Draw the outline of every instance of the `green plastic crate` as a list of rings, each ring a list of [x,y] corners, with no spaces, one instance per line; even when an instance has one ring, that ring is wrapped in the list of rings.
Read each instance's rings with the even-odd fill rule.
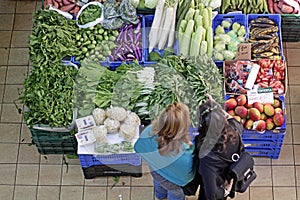
[[[281,23],[282,41],[285,42],[296,42],[300,41],[300,15],[294,14],[281,14]]]
[[[71,132],[56,132],[41,130],[30,128],[30,131],[32,136],[32,140],[33,144],[35,144],[40,154],[77,154],[77,141],[74,134]]]

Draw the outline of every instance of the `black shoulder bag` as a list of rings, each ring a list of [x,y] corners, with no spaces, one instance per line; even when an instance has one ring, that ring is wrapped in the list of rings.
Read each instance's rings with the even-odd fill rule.
[[[230,179],[233,178],[234,182],[232,190],[236,192],[242,193],[245,192],[252,182],[256,179],[257,175],[254,170],[254,160],[250,153],[249,153],[244,150],[244,146],[242,142],[241,136],[239,136],[240,140],[240,145],[239,152],[232,155],[231,160],[228,159],[220,156],[219,157],[224,160],[232,163],[229,168],[228,175]]]

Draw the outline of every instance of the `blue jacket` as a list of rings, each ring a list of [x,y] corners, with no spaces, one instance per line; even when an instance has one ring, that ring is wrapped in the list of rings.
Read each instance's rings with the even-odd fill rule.
[[[150,125],[144,129],[141,134],[139,138],[136,142],[134,146],[135,151],[137,152],[150,167],[154,171],[155,171],[163,177],[169,181],[177,185],[182,186],[186,185],[188,183],[193,179],[195,174],[196,168],[193,163],[193,152],[195,147],[193,146],[190,147],[188,144],[182,142],[181,149],[177,155],[161,156],[158,151],[158,144],[156,140],[158,136],[153,134],[151,125]]]

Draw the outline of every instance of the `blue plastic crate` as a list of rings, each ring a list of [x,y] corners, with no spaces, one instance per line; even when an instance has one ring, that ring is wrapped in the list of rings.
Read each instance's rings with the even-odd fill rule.
[[[141,165],[142,161],[141,157],[136,153],[128,153],[126,154],[116,154],[100,155],[84,154],[80,154],[78,155],[80,160],[81,165],[84,169],[85,168],[98,165],[110,165],[123,164],[127,164],[137,166]]]
[[[283,140],[255,140],[247,139],[243,139],[243,142],[245,146],[245,147],[260,148],[258,149],[265,148],[280,148],[282,146],[283,142]]]
[[[279,14],[248,14],[247,17],[247,29],[249,32],[249,25],[251,21],[251,20],[256,19],[260,17],[266,17],[272,20],[277,24],[278,28],[278,32],[277,32],[279,39],[279,45],[280,55],[281,55],[283,60],[285,60],[283,50],[282,40],[281,25],[281,15]],[[248,37],[250,36],[248,33]]]
[[[217,14],[214,18],[212,22],[213,36],[215,35],[215,31],[218,25],[221,25],[222,21],[225,20],[229,20],[231,21],[231,25],[235,22],[239,23],[241,25],[245,26],[246,30],[246,33],[245,38],[247,38],[247,26],[246,15],[244,14],[238,14],[234,13],[236,14]],[[215,62],[217,66],[223,66],[223,61],[217,60],[214,59],[214,63]],[[224,28],[225,33],[226,33],[233,29],[231,27],[229,28]]]
[[[154,15],[146,15],[144,16],[143,27],[143,61],[145,62],[149,62],[149,34],[154,17]],[[175,54],[178,54],[178,42],[176,41],[174,45],[174,50]],[[157,48],[155,48],[152,50],[158,53],[162,56],[164,52],[164,50],[160,50]]]
[[[272,159],[278,159],[280,154],[281,148],[282,147],[272,148],[267,148],[263,149],[263,148],[245,147],[246,152],[249,152],[252,156],[257,157],[268,157]]]

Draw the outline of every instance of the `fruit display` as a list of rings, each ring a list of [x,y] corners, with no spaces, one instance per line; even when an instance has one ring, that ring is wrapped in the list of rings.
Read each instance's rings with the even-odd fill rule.
[[[251,45],[251,55],[253,60],[257,60],[266,58],[273,59],[282,59],[280,43],[278,23],[274,20],[270,18],[266,17],[258,17],[258,18],[250,20],[248,25],[249,31],[249,38],[247,42],[252,44]]]
[[[247,89],[245,87],[246,82],[248,78],[250,72],[255,63],[260,66],[255,82],[255,86],[256,85],[260,88],[272,87],[273,93],[281,95],[285,94],[285,90],[286,80],[285,81],[286,73],[286,65],[285,61],[279,60],[275,60],[264,59],[257,61],[228,61],[224,62],[224,69],[225,85],[226,93],[245,94],[247,93]]]
[[[242,123],[245,129],[250,130],[254,130],[258,132],[263,132],[267,130],[281,129],[285,122],[285,107],[284,103],[283,98],[279,97],[274,98],[274,103],[266,103],[254,102],[253,104],[249,104],[247,100],[247,96],[242,94],[241,95],[229,96],[228,97],[224,104],[226,112],[228,113],[238,121]]]

